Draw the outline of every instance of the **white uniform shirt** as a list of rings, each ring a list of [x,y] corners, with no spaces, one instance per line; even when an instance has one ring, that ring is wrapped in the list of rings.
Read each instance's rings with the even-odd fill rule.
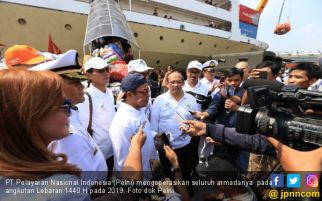
[[[183,90],[187,92],[187,91],[191,91],[198,94],[205,96],[207,96],[209,91],[208,87],[200,82],[199,80],[198,83],[193,87],[190,86],[186,80],[183,88]],[[198,105],[198,111],[201,111],[201,104],[197,103]]]
[[[82,126],[80,123],[78,110],[71,110],[71,114],[69,118],[70,122],[70,128],[72,133],[66,137],[55,141],[50,144],[49,149],[55,153],[62,153],[66,154],[68,158],[68,162],[77,166],[82,170],[82,179],[101,180],[106,180],[106,175],[107,167],[105,159],[101,151],[90,135],[88,133]]]
[[[158,159],[158,158],[154,143],[154,135],[151,130],[151,125],[143,111],[137,110],[131,106],[123,102],[121,102],[117,112],[112,122],[110,129],[110,134],[112,142],[114,153],[114,171],[121,171],[123,167],[125,161],[128,154],[131,143],[131,137],[136,134],[141,124],[146,121],[144,132],[147,137],[146,141],[141,150],[142,155],[142,159],[143,171],[151,171],[149,160],[152,159]]]
[[[171,146],[175,149],[181,148],[185,146],[190,143],[191,139],[189,135],[182,133],[179,128],[180,124],[177,118],[175,113],[178,112],[185,120],[189,119],[193,119],[193,116],[188,111],[198,111],[198,105],[195,99],[192,95],[185,93],[183,97],[177,102],[170,94],[171,93],[167,92],[158,96],[155,100],[153,104],[152,109],[151,122],[152,130],[160,134],[164,133],[168,135]]]
[[[101,91],[92,85],[86,90],[91,96],[93,104],[92,124],[93,134],[93,138],[100,148],[106,160],[113,155],[113,150],[109,134],[109,129],[113,118],[115,114],[114,102],[114,98],[112,93],[107,87],[105,93]],[[88,97],[89,96],[85,95],[85,101],[77,105],[79,109],[80,113],[80,120],[83,127],[87,129],[89,122],[90,113],[89,112],[89,102]]]
[[[213,80],[213,82],[211,82],[204,77],[204,78],[200,80],[201,83],[207,86],[209,91],[211,90],[214,84],[219,84],[220,80],[216,79]],[[218,87],[211,93],[212,99],[216,93],[220,91],[220,88]]]

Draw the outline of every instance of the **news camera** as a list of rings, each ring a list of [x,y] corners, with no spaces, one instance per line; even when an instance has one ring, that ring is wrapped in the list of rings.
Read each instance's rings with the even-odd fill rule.
[[[236,131],[242,133],[253,134],[258,133],[266,136],[270,136],[275,138],[287,145],[298,150],[312,150],[322,146],[322,120],[321,116],[306,116],[305,113],[308,109],[315,111],[322,111],[322,92],[311,91],[300,89],[296,86],[286,85],[280,86],[278,90],[271,90],[272,86],[268,85],[264,86],[256,86],[248,87],[247,92],[249,101],[249,105],[245,105],[240,107],[237,113],[237,120]]]

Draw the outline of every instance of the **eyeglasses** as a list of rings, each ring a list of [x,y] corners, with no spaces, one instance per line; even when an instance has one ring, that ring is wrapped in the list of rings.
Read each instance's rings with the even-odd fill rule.
[[[135,93],[139,93],[145,95],[149,95],[150,91],[150,89],[145,89],[147,90],[139,91],[135,91]]]
[[[182,84],[184,83],[181,81],[170,81],[172,82],[167,82],[172,85],[177,84],[179,85]]]
[[[59,111],[62,111],[69,115],[70,115],[71,111],[72,103],[71,105],[71,100],[67,99],[64,99],[64,101],[62,105],[61,105],[59,109],[61,110]]]
[[[212,73],[216,72],[214,71],[216,70],[208,68],[204,70],[211,73]]]
[[[110,68],[108,67],[101,69],[97,69],[95,70],[99,73],[103,73],[111,71],[110,70]]]

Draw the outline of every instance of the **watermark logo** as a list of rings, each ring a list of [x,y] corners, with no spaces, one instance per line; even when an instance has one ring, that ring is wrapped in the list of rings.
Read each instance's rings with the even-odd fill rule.
[[[316,174],[306,174],[306,186],[309,187],[318,187],[318,175]]]
[[[284,186],[284,175],[282,174],[273,174],[270,176],[271,186],[271,187],[276,188],[283,188]]]
[[[294,188],[299,188],[300,186],[300,174],[288,174],[287,177],[287,187]]]

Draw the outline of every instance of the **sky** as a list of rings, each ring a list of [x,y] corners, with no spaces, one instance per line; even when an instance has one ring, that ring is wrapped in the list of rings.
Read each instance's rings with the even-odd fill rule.
[[[289,21],[291,25],[291,31],[284,35],[274,35],[273,31],[277,23],[283,0],[269,0],[264,10],[261,15],[258,28],[257,39],[267,43],[269,46],[268,50],[275,51],[300,52],[305,51],[309,52],[310,51],[318,53],[318,50],[322,52],[322,0],[285,0],[284,8],[282,13],[281,22]],[[260,0],[239,0],[240,4],[242,4],[255,10]]]

